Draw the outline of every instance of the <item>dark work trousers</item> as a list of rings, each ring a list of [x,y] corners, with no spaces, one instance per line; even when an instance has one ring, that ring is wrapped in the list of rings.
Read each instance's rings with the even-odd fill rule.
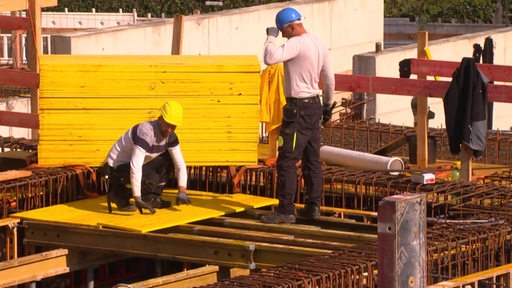
[[[170,155],[168,152],[164,152],[154,159],[143,165],[142,169],[141,198],[147,199],[150,197],[161,196],[163,190],[167,181],[169,180],[171,172],[174,170],[174,165]],[[109,188],[115,198],[120,199],[130,199],[132,196],[130,181],[130,164],[128,163],[119,166],[116,168],[110,168],[111,179]]]
[[[321,204],[322,180],[322,171],[320,159],[320,121],[322,117],[322,106],[319,100],[307,102],[299,101],[290,101],[291,99],[287,98],[287,103],[283,108],[283,119],[278,142],[278,156],[276,164],[278,181],[277,186],[278,190],[277,193],[279,201],[278,207],[276,212],[282,214],[295,214],[295,198],[298,191],[298,183],[297,162],[302,159],[302,172],[306,188],[307,196],[306,205],[317,205],[319,208]]]

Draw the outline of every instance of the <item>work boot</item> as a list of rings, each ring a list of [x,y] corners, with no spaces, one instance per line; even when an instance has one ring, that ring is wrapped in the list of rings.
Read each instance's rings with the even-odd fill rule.
[[[150,205],[154,208],[160,209],[172,207],[173,205],[171,201],[168,201],[163,199],[159,196],[155,195],[146,195],[142,197],[144,202],[145,202]]]
[[[137,207],[129,202],[129,199],[114,197],[114,195],[111,195],[110,197],[112,202],[116,205],[119,211],[128,212],[133,212],[137,210]]]
[[[301,216],[305,218],[316,220],[318,220],[321,216],[320,210],[318,206],[314,205],[307,205],[304,207],[305,208],[301,210],[300,215]]]
[[[261,220],[262,223],[271,224],[281,224],[279,223],[291,224],[295,223],[296,219],[295,215],[291,214],[287,215],[288,214],[282,214],[280,213],[276,212],[271,214],[261,216],[260,220]]]

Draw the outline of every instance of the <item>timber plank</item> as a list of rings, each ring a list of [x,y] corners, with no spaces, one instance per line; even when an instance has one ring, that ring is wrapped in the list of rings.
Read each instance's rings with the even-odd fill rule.
[[[0,172],[0,182],[5,181],[21,178],[28,177],[32,175],[32,173],[31,171],[21,170],[10,170],[6,171]]]
[[[454,72],[459,66],[461,62],[447,61],[436,60],[416,59],[411,59],[411,74],[432,76],[449,77],[451,78]],[[477,63],[478,69],[491,81],[512,82],[512,66],[504,65]]]
[[[366,93],[385,94],[428,97],[443,98],[450,85],[450,81],[434,81],[422,79],[395,78],[389,77],[370,76],[360,75],[351,75],[335,74],[335,86],[337,91],[366,92]],[[495,102],[512,103],[512,86],[507,85],[487,84],[488,101]]]
[[[66,261],[67,249],[58,249],[50,251],[36,254],[15,259],[2,262],[0,262],[0,287],[7,287],[38,280],[45,277],[49,277],[62,274],[69,272]]]

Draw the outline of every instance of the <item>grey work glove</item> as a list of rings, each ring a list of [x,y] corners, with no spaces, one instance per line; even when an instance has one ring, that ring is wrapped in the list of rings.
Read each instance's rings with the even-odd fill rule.
[[[135,202],[135,204],[138,209],[141,215],[142,213],[143,215],[143,209],[148,209],[152,215],[153,214],[156,212],[154,208],[149,204],[145,202],[141,199],[141,196],[136,196],[135,198],[134,196]]]
[[[271,36],[278,37],[279,33],[279,31],[277,27],[268,27],[267,29],[266,27],[266,32],[267,36]]]
[[[187,195],[187,193],[183,191],[179,191],[176,198],[176,204],[178,205],[183,204],[187,204],[185,205],[191,204],[191,202]]]

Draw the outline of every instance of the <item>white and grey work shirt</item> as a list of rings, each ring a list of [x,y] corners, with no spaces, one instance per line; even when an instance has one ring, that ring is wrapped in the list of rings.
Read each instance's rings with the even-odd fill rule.
[[[167,137],[163,136],[156,120],[138,124],[131,128],[122,135],[111,148],[107,156],[107,163],[112,167],[116,168],[120,165],[130,163],[130,181],[132,188],[132,193],[134,197],[141,196],[142,166],[166,151],[170,153],[176,171],[178,186],[187,187],[187,174],[186,165],[179,145],[179,141],[177,135],[173,133]]]
[[[264,47],[264,64],[271,65],[283,62],[285,72],[284,89],[286,97],[301,98],[307,98],[316,95],[322,95],[321,91],[318,86],[320,75],[324,85],[324,93],[323,97],[324,103],[333,104],[334,86],[334,74],[328,50],[324,44],[319,39],[313,35],[308,33],[304,33],[300,35],[292,37],[286,41],[283,45],[277,46],[276,41],[276,37],[268,35]]]

